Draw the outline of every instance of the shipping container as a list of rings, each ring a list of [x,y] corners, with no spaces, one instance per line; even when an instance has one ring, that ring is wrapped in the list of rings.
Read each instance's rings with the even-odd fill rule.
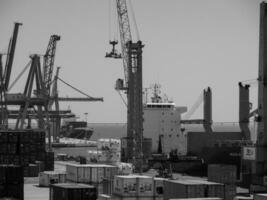
[[[135,175],[130,175],[126,176],[116,176],[114,180],[114,194],[124,196],[133,196],[133,197],[137,196],[137,179]]]
[[[213,197],[224,198],[224,194],[225,190],[224,184],[212,182],[204,180],[189,180],[191,181],[202,184],[204,185],[205,193],[205,197]]]
[[[254,200],[267,200],[267,192],[266,194],[262,193],[260,194],[254,194]]]
[[[50,200],[92,200],[96,200],[97,198],[97,192],[95,187],[91,185],[80,184],[68,183],[61,183],[59,184],[55,184],[51,185],[50,190]]]
[[[77,164],[69,164],[66,166],[67,178],[67,179],[74,182],[87,183],[99,183],[103,182],[104,179],[108,179],[111,180],[115,175],[116,171],[114,167],[115,166],[96,164],[83,164],[85,165]]]
[[[60,171],[43,171],[45,172],[40,172],[39,175],[39,186],[46,187],[47,187],[51,184],[60,183],[65,183],[66,181],[66,172]]]
[[[236,192],[236,187],[235,185],[231,185],[225,184],[225,196],[224,194],[225,198],[223,199],[228,200],[233,200],[234,196],[235,198]]]
[[[6,187],[7,193],[7,197],[11,197],[16,199],[23,200],[24,198],[24,184],[22,183],[18,184],[7,184]]]
[[[235,183],[237,178],[236,173],[237,175],[237,169],[235,165],[214,164],[213,164],[209,164],[211,165],[208,165],[208,180],[210,181],[219,182],[217,183],[233,184]]]
[[[104,178],[103,185],[103,194],[110,195],[112,195],[113,194],[114,182],[113,180],[105,180]]]
[[[137,197],[135,196],[142,197],[149,197],[154,196],[154,182],[153,178],[148,176],[134,175],[130,175],[126,176],[116,176],[114,180],[114,191],[113,191],[117,196],[126,197]]]
[[[157,197],[163,197],[164,191],[164,180],[167,180],[163,178],[159,178],[155,177],[154,180],[154,196]]]
[[[23,175],[23,168],[21,166],[11,165],[1,165],[0,168],[1,170],[5,171],[5,178],[6,182],[4,183],[11,184],[20,184],[24,182]]]
[[[164,183],[164,200],[167,200],[173,198],[190,198],[205,197],[205,189],[204,185],[199,183],[185,180],[165,180]]]
[[[153,196],[154,194],[154,181],[152,177],[148,176],[139,176],[141,175],[137,176],[137,192],[138,196]]]

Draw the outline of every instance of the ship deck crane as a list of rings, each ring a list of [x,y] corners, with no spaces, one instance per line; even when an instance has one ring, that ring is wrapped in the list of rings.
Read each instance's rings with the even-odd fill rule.
[[[129,18],[128,13],[127,4],[126,0],[116,0],[116,5],[118,21],[121,47],[125,80],[118,79],[116,83],[116,90],[122,90],[126,92],[127,96],[127,145],[126,160],[133,163],[135,167],[137,172],[142,172],[143,153],[142,149],[143,137],[143,113],[142,90],[142,51],[143,45],[138,36],[138,40],[136,43],[132,42],[132,37]],[[114,49],[116,44],[115,42],[110,44],[114,45],[113,46],[113,51],[107,57],[114,57]],[[136,32],[138,33],[136,23],[135,24],[136,28]],[[135,20],[133,14],[133,20]]]

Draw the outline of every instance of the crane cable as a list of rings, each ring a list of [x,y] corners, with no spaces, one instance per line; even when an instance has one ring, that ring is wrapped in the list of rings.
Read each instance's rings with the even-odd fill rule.
[[[83,92],[77,88],[73,86],[61,79],[62,78],[57,77],[58,79],[59,80],[68,86],[75,90],[81,94],[82,94],[88,97],[89,98],[94,98],[92,97],[87,94]]]
[[[201,93],[194,104],[193,105],[189,111],[185,114],[183,118],[187,120],[188,119],[193,115],[196,110],[200,105],[203,101],[203,92],[201,92]]]
[[[29,61],[29,62],[23,69],[20,73],[12,83],[8,89],[9,92],[17,82],[29,67],[31,65],[31,61]]]

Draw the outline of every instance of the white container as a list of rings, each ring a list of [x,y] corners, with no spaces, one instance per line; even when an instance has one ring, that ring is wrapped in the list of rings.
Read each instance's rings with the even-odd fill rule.
[[[132,175],[127,175],[129,176],[115,176],[114,183],[114,194],[116,194],[122,196],[128,196],[126,197],[133,196],[133,197],[137,196],[137,180],[136,176]]]
[[[96,164],[86,164],[82,165],[78,164],[70,164],[66,166],[67,178],[69,180],[74,182],[85,183],[102,183],[105,177],[105,168],[117,168],[115,167],[110,165]],[[112,172],[111,176],[114,176]],[[112,178],[110,177],[109,177],[110,179]]]
[[[125,176],[115,176],[114,183],[114,194],[121,197],[149,197],[149,198],[154,196],[154,182],[153,178],[148,176],[134,175],[129,175]]]
[[[137,178],[138,196],[153,196],[154,194],[154,182],[152,177],[146,176],[137,176]]]
[[[39,175],[39,186],[46,187],[47,187],[51,184],[58,183],[65,183],[66,181],[66,172],[58,171],[43,171],[45,172],[40,172]]]

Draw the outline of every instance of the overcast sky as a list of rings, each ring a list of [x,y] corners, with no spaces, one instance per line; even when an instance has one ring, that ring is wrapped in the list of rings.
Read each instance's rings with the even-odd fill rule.
[[[162,93],[166,93],[178,106],[192,106],[203,89],[210,85],[213,92],[213,121],[238,121],[238,82],[243,80],[256,79],[258,75],[258,62],[259,8],[260,0],[132,0],[132,2],[141,39],[145,45],[143,55],[143,86],[147,87],[156,82],[162,84]],[[55,66],[61,66],[60,77],[69,83],[92,96],[99,97],[104,97],[104,102],[72,102],[59,104],[62,110],[69,108],[84,120],[84,113],[88,113],[88,122],[126,122],[126,108],[118,94],[114,89],[114,85],[117,78],[124,78],[122,60],[105,59],[105,54],[110,48],[108,43],[109,37],[109,0],[0,0],[0,52],[7,52],[8,41],[12,33],[14,21],[22,22],[24,26],[20,28],[11,78],[11,83],[29,61],[29,55],[34,53],[44,54],[51,34],[57,34],[61,36],[57,48]],[[59,83],[60,96],[82,96],[60,83]],[[12,92],[22,92],[27,74],[26,73],[12,90]],[[257,87],[251,87],[251,101],[256,105]],[[193,117],[198,117],[202,115],[201,107]]]

